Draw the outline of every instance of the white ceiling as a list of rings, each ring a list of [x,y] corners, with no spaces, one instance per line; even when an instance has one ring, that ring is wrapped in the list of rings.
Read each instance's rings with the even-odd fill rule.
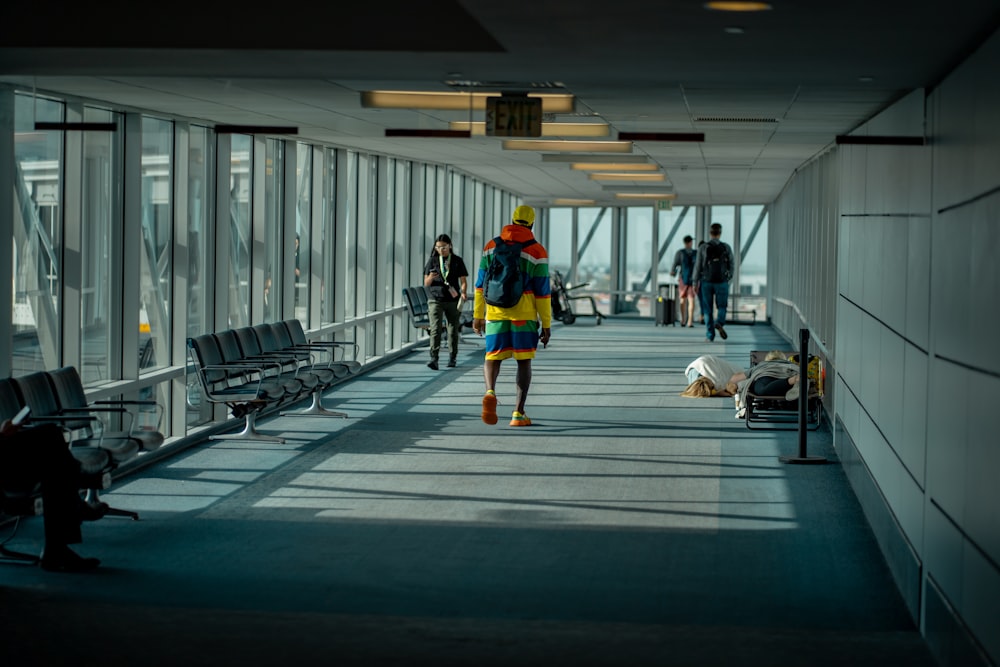
[[[73,5],[48,16],[45,31],[4,31],[0,38],[0,80],[62,94],[219,124],[297,126],[302,139],[450,165],[539,203],[558,197],[609,199],[601,185],[563,163],[543,163],[538,153],[501,150],[499,138],[385,138],[386,128],[447,129],[449,120],[469,120],[468,112],[363,109],[359,91],[375,89],[447,90],[446,79],[507,83],[496,89],[515,89],[531,82],[558,82],[577,97],[576,115],[559,115],[551,120],[604,120],[617,132],[705,132],[704,143],[635,142],[633,153],[644,154],[664,169],[682,204],[771,202],[796,168],[912,89],[933,86],[1000,24],[1000,2],[993,0],[912,3],[899,0],[775,1],[771,11],[743,15],[705,10],[701,2],[618,0],[505,0],[494,2],[471,0],[385,0],[361,8],[333,2],[321,9],[294,6],[277,16],[211,0],[199,2],[199,14],[163,16],[120,0],[116,21]],[[4,25],[37,24],[28,2],[1,10]],[[706,117],[775,118],[771,123],[698,122]]]

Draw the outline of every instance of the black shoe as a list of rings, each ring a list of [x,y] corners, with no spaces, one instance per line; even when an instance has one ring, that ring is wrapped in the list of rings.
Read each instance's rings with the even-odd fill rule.
[[[722,339],[725,340],[729,337],[728,336],[724,328],[721,324],[715,324],[715,328],[718,332]]]
[[[457,366],[457,364],[456,359],[452,358],[447,362],[447,367],[452,368]]]
[[[81,500],[79,510],[79,516],[82,521],[95,521],[104,517],[107,513],[109,509],[109,505],[103,502],[89,503]]]
[[[100,565],[99,559],[81,557],[66,546],[52,550],[47,550],[43,553],[39,562],[40,567],[47,571],[73,573],[92,571]]]
[[[438,363],[436,359],[432,360],[427,363],[427,367],[428,367],[433,370],[438,370],[439,368]]]

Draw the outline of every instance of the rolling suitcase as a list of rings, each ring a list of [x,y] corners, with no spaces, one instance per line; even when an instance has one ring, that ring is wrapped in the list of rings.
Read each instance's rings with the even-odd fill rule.
[[[660,284],[655,309],[655,322],[656,326],[666,326],[671,325],[676,326],[677,319],[676,285],[670,284]]]

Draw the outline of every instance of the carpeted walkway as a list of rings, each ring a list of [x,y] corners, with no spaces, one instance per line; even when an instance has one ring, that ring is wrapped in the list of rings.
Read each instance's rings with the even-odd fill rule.
[[[283,417],[265,419],[260,430],[288,438],[285,444],[215,441],[179,453],[120,481],[104,499],[142,514],[141,522],[110,518],[86,526],[81,553],[102,558],[102,568],[93,575],[58,575],[19,565],[0,566],[0,614],[4,651],[20,665],[288,665],[312,661],[342,665],[886,665],[931,666],[934,662],[908,615],[841,469],[827,428],[809,434],[809,453],[828,456],[827,466],[795,466],[779,463],[778,455],[798,452],[796,432],[749,431],[735,418],[731,399],[681,399],[686,363],[707,350],[746,366],[750,350],[787,347],[768,325],[732,326],[728,342],[705,343],[702,331],[613,318],[599,327],[581,318],[574,326],[556,325],[551,345],[537,356],[528,411],[536,426],[515,430],[506,425],[513,402],[514,363],[504,364],[499,390],[501,422],[491,427],[480,422],[481,351],[463,347],[458,369],[428,370],[425,349],[334,389],[326,403],[351,415],[349,420]],[[24,525],[11,547],[40,548],[41,522],[37,518]]]

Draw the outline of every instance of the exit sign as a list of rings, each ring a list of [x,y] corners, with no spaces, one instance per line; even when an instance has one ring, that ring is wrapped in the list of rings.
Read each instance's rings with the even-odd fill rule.
[[[666,211],[672,210],[673,205],[673,201],[665,199],[666,200],[657,200],[656,205],[657,210],[668,210]]]
[[[498,97],[486,97],[486,136],[517,137],[541,137],[542,109],[542,102],[541,98],[524,95],[505,95]]]

